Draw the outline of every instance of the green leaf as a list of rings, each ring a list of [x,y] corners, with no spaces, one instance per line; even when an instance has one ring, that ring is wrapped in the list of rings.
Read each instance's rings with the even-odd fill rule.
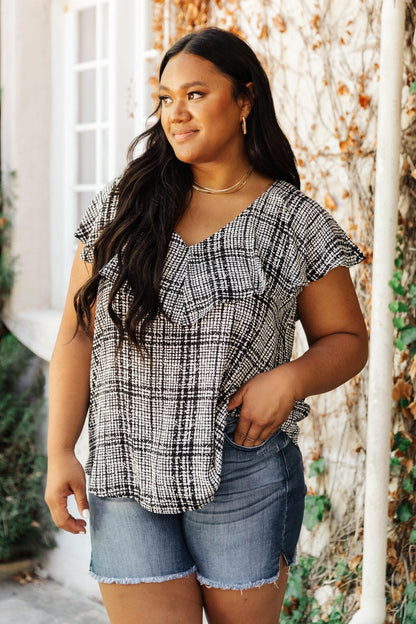
[[[393,476],[397,476],[400,474],[401,470],[401,463],[400,459],[396,457],[392,457],[390,460],[390,471],[392,475]]]
[[[391,312],[396,313],[399,311],[399,302],[397,301],[391,301],[388,306]]]
[[[416,622],[416,601],[414,598],[412,601],[407,603],[406,608],[406,618],[405,622],[402,623],[404,624],[415,624]]]
[[[400,339],[396,338],[394,341],[395,346],[401,351],[403,351],[405,349],[405,345],[404,344]]]
[[[410,473],[413,478],[416,479],[416,467],[415,465],[412,469],[412,471]]]
[[[398,311],[401,312],[408,312],[409,310],[409,309],[408,305],[402,302],[398,302]]]
[[[401,317],[396,317],[394,318],[393,319],[393,324],[396,328],[400,330],[404,328],[405,324],[404,319]]]
[[[410,540],[412,544],[415,544],[416,542],[416,529],[412,529],[412,531],[410,533]]]
[[[403,271],[399,270],[393,273],[393,278],[399,281],[401,281],[401,280],[403,276]]]
[[[402,452],[405,452],[407,448],[408,448],[410,444],[410,440],[405,437],[403,437],[401,431],[399,431],[394,434],[393,441],[392,451],[398,450]]]
[[[408,584],[407,584],[404,591],[404,595],[409,597],[410,599],[415,600],[416,598],[416,582],[412,582]]]
[[[415,81],[411,83],[409,89],[409,93],[411,94],[415,94],[416,92],[416,81]]]
[[[395,266],[396,268],[400,268],[402,266],[403,260],[401,257],[397,257],[394,261]]]
[[[402,486],[405,491],[409,493],[413,493],[414,489],[414,487],[411,479],[407,477],[407,478],[404,479],[402,483]]]
[[[407,325],[407,326],[402,329],[400,334],[400,338],[404,345],[408,345],[412,343],[414,341],[416,341],[416,326]]]
[[[403,503],[398,507],[397,511],[397,515],[398,519],[402,522],[406,522],[412,518],[412,514],[407,504],[408,503]]]
[[[313,477],[323,473],[325,469],[325,460],[322,456],[317,460],[312,462],[310,466],[309,475],[309,477]]]
[[[337,580],[341,579],[343,577],[347,576],[350,572],[348,565],[343,561],[338,561],[335,567],[336,576]]]
[[[320,495],[306,495],[305,502],[304,524],[308,530],[312,530],[318,523],[322,521],[323,517],[325,511],[329,511],[331,507],[331,504],[329,499],[326,494]]]
[[[401,295],[406,295],[406,291],[405,289],[397,278],[392,278],[388,283],[395,293]]]
[[[416,297],[416,283],[412,283],[408,288],[408,296],[411,297]]]

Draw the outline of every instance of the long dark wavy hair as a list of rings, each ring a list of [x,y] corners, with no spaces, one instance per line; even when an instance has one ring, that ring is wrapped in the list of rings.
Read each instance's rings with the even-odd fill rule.
[[[141,355],[145,355],[144,336],[149,326],[161,310],[159,298],[160,281],[169,243],[176,224],[183,214],[192,196],[193,175],[190,165],[178,160],[165,135],[159,118],[155,124],[132,141],[128,151],[128,164],[112,193],[112,200],[117,193],[117,211],[115,217],[105,228],[95,243],[92,276],[76,293],[74,301],[78,324],[86,333],[90,333],[92,307],[96,300],[100,269],[114,256],[118,257],[119,273],[111,290],[108,306],[109,313],[119,332],[121,346],[124,335],[139,348]],[[232,33],[216,28],[208,28],[182,37],[168,50],[160,64],[159,81],[168,62],[179,53],[186,52],[208,60],[231,81],[234,98],[243,95],[250,97],[252,107],[247,122],[245,145],[249,161],[257,171],[274,180],[279,179],[286,180],[299,188],[300,184],[293,152],[277,121],[269,82],[265,72],[255,54],[244,41]],[[124,322],[118,315],[113,306],[116,295],[125,281],[129,284],[133,296]],[[135,158],[133,154],[137,145],[145,140],[145,152]],[[251,82],[254,98],[247,86]],[[155,114],[159,117],[160,102]]]

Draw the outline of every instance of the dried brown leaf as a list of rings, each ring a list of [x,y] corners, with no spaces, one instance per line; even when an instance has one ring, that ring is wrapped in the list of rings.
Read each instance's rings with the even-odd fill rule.
[[[279,14],[274,17],[273,17],[272,21],[275,27],[282,33],[286,31],[286,25],[285,21],[282,16]]]
[[[356,571],[358,565],[362,562],[363,556],[360,554],[355,556],[349,561],[349,566],[351,571]]]
[[[392,397],[394,401],[398,401],[402,398],[409,400],[411,397],[413,388],[410,383],[405,382],[403,378],[399,378],[393,386]]]
[[[416,379],[416,355],[413,357],[408,371],[410,379],[411,379],[413,383]]]
[[[337,209],[338,207],[336,203],[331,194],[327,193],[324,200],[325,202],[325,206],[328,210],[333,211]]]
[[[263,24],[259,37],[261,39],[265,39],[269,38],[269,33],[268,28],[266,24]]]
[[[319,26],[320,16],[317,14],[315,14],[312,19],[311,22],[312,27],[318,30]]]
[[[349,89],[348,88],[345,84],[341,84],[338,86],[337,93],[339,95],[344,95],[349,93]]]
[[[415,420],[416,420],[416,401],[413,401],[407,408],[410,413]]]

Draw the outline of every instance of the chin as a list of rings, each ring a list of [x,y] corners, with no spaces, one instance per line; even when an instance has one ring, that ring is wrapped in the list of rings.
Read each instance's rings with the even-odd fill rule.
[[[183,152],[178,150],[179,151],[175,151],[175,155],[178,160],[185,163],[191,165],[196,164],[201,161],[200,160],[200,159],[197,155]]]

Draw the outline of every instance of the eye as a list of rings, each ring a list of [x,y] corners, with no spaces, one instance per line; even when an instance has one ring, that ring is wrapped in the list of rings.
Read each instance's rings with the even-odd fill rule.
[[[166,96],[160,95],[159,96],[159,101],[165,105],[169,105],[172,101],[172,99],[170,96],[164,95]]]
[[[196,100],[202,98],[204,94],[200,92],[196,91],[192,91],[187,94],[188,96],[188,100]]]

